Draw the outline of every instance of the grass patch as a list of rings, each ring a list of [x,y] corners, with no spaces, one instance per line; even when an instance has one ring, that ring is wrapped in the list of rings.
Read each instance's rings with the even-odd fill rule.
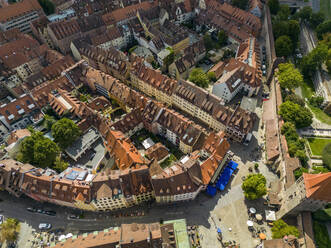
[[[320,0],[320,11],[324,13],[324,14],[327,19],[331,19],[331,5],[330,0]]]
[[[331,139],[313,138],[308,138],[309,145],[313,154],[314,155],[318,156],[322,156],[322,152],[324,148],[327,144],[331,143]]]
[[[308,104],[309,107],[313,113],[316,118],[320,121],[327,124],[331,125],[331,116],[324,112],[324,111],[317,107],[311,106],[313,105]]]
[[[171,155],[160,164],[161,168],[163,168],[163,169],[170,166],[173,162],[177,161],[177,159],[173,154],[169,154]]]
[[[313,86],[312,82],[304,82],[301,86],[302,94],[303,98],[309,98],[313,95],[315,91],[314,88],[314,84]]]

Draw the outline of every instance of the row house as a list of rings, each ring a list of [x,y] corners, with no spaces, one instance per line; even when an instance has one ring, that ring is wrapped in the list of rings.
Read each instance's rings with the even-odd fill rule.
[[[3,31],[11,30],[17,28],[22,32],[27,33],[31,32],[30,23],[40,17],[45,16],[42,8],[37,0],[24,0],[22,1],[16,2],[0,8],[0,30]]]
[[[166,19],[174,20],[176,24],[177,23],[179,24],[187,22],[193,18],[194,14],[194,6],[192,6],[192,1],[188,0],[180,1],[176,1],[173,0],[169,1],[161,1],[160,4],[160,10],[161,8],[160,14],[160,18],[163,19],[168,18]]]
[[[72,41],[86,36],[93,36],[102,33],[106,31],[106,27],[102,20],[100,16],[96,15],[90,16],[78,19],[74,19],[47,24],[47,31],[49,36],[53,43],[55,48],[56,48],[60,51],[65,54],[70,52],[70,46]]]
[[[202,180],[202,176],[199,163],[195,160],[187,158],[187,161],[180,162],[170,167],[163,170],[162,173],[158,174],[152,176],[152,182],[155,193],[156,203],[169,203],[183,201],[194,200],[199,193],[204,187]]]
[[[132,223],[134,224],[123,224],[119,227],[111,228],[100,231],[96,231],[92,233],[87,233],[69,238],[49,247],[56,248],[87,247],[94,248],[106,247],[109,248],[133,248],[137,247],[142,248],[150,248],[155,247],[174,248],[178,247],[175,236],[176,235],[174,224],[170,223],[162,226],[158,223],[144,224]]]
[[[103,15],[102,18],[107,27],[116,26],[114,25],[120,26],[120,25],[128,23],[128,22],[136,17],[136,13],[140,10],[147,10],[152,8],[158,5],[158,1],[143,1],[143,2],[131,5],[128,6],[123,8],[119,8]]]
[[[96,47],[102,48],[106,50],[108,50],[112,47],[116,48],[117,49],[121,49],[127,46],[127,41],[124,36],[125,31],[124,33],[123,29],[115,26],[116,27],[111,27],[107,29],[104,33],[94,36],[90,37],[92,45]]]
[[[46,16],[43,16],[35,20],[30,23],[32,33],[38,40],[40,42],[44,44],[45,44],[49,45],[47,46],[53,49],[54,48],[54,44],[53,44],[51,39],[48,33],[47,27],[50,22]]]
[[[127,56],[123,53],[113,47],[110,47],[107,49],[91,46],[86,39],[81,39],[71,42],[71,49],[77,61],[83,59],[87,61],[89,65],[96,69],[100,70],[117,78],[123,81],[126,81],[129,75],[129,64]]]
[[[137,62],[133,62],[132,67],[130,73],[130,77],[132,85],[149,96],[153,97],[160,101],[170,105],[172,104],[172,100],[171,96],[174,89],[176,85],[176,81],[164,75],[159,71],[157,71],[146,66],[142,63]]]
[[[143,120],[145,128],[154,133],[160,135],[164,137],[180,149],[184,154],[190,153],[195,150],[199,149],[205,137],[202,128],[196,125],[183,116],[176,112],[158,105],[157,103],[150,101],[146,106],[143,112]]]

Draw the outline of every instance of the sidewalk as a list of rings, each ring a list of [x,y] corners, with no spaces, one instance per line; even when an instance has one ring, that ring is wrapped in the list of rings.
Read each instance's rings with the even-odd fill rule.
[[[17,243],[17,247],[20,248],[31,248],[32,246],[33,233],[34,229],[26,223],[20,223],[20,231]]]

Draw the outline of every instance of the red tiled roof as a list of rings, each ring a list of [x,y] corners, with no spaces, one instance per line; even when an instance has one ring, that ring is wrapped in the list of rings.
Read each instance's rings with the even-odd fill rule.
[[[304,173],[303,176],[304,181],[306,190],[306,194],[307,198],[311,198],[315,200],[319,200],[329,202],[331,202],[331,196],[330,192],[331,184],[331,172],[327,172],[329,173],[317,174],[310,174]]]
[[[42,9],[37,0],[23,0],[23,1],[8,5],[8,6],[1,8],[0,9],[0,22],[4,23],[5,22],[18,17],[21,16],[28,14],[30,12],[35,11],[39,11]]]

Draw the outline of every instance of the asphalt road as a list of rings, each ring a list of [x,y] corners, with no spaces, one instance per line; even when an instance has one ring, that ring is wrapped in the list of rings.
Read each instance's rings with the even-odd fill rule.
[[[123,223],[134,223],[132,222],[144,223],[159,222],[161,219],[166,220],[186,218],[189,225],[203,225],[209,227],[208,219],[210,212],[215,206],[221,196],[220,192],[213,198],[208,197],[202,192],[195,201],[184,202],[174,205],[157,205],[154,203],[151,207],[145,206],[138,206],[133,208],[121,210],[120,212],[106,212],[102,213],[84,212],[84,219],[69,219],[68,216],[72,214],[79,214],[80,212],[73,209],[46,203],[43,204],[26,197],[17,198],[4,191],[0,191],[0,208],[4,216],[15,218],[22,222],[25,222],[37,229],[39,223],[51,223],[54,229],[63,229],[67,232],[79,232],[101,230],[113,226],[118,226]],[[34,207],[41,208],[45,210],[52,210],[57,212],[56,216],[48,216],[43,214],[33,213],[26,210],[27,207]],[[115,217],[113,213],[132,213],[136,211],[144,211],[145,216]]]

